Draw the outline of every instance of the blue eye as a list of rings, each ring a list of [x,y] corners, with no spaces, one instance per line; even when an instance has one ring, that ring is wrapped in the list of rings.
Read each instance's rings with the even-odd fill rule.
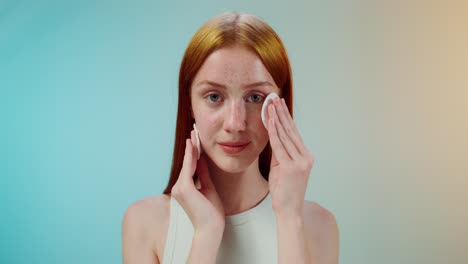
[[[255,103],[259,103],[263,100],[263,96],[259,94],[254,94],[250,96],[249,97],[249,101]]]
[[[221,98],[218,94],[211,94],[209,95],[208,96],[208,100],[211,102],[219,102]]]

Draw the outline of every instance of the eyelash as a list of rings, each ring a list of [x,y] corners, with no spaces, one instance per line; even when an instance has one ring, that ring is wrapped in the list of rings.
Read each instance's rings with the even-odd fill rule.
[[[215,93],[211,93],[206,96],[206,100],[207,99],[209,103],[218,103],[221,101],[214,101],[210,100],[211,96],[218,96],[220,99],[221,97],[219,94]],[[264,95],[257,93],[249,95],[249,98],[253,96],[260,96],[260,100],[256,102],[251,101],[253,102],[252,103],[258,104],[263,102],[264,98]]]

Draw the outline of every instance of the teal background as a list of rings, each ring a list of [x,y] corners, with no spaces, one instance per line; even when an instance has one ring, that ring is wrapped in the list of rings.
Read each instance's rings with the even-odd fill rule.
[[[292,63],[295,89],[295,119],[306,143],[316,159],[305,198],[316,201],[334,213],[340,227],[340,263],[468,263],[468,205],[468,77],[468,4],[464,1],[281,1],[180,1],[164,2],[140,0],[130,1],[19,1],[0,1],[0,263],[121,263],[121,221],[126,208],[139,199],[161,193],[168,180],[174,136],[179,65],[189,39],[203,23],[216,14],[230,10],[246,11],[258,15],[270,24],[284,41]]]

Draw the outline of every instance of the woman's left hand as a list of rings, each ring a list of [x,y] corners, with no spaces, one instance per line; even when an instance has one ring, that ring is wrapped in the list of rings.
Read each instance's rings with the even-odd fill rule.
[[[314,162],[314,158],[305,145],[299,133],[283,99],[276,98],[268,107],[268,131],[272,153],[272,157],[269,176],[269,187],[272,198],[273,208],[276,214],[302,216],[305,194],[310,173]]]

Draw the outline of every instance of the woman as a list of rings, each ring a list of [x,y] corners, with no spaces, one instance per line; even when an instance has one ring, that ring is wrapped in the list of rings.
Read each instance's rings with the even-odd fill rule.
[[[314,160],[304,144],[292,118],[292,82],[290,64],[284,45],[271,27],[257,17],[251,15],[228,12],[212,18],[197,31],[188,46],[182,61],[179,78],[179,95],[174,154],[170,179],[163,195],[146,198],[136,202],[128,208],[123,219],[122,234],[124,263],[338,263],[338,229],[334,215],[326,209],[314,202],[304,200],[308,179]],[[262,122],[260,113],[266,96],[274,91],[282,98],[268,105],[266,127]],[[192,128],[195,123],[198,129],[201,148],[199,154],[195,132]]]

